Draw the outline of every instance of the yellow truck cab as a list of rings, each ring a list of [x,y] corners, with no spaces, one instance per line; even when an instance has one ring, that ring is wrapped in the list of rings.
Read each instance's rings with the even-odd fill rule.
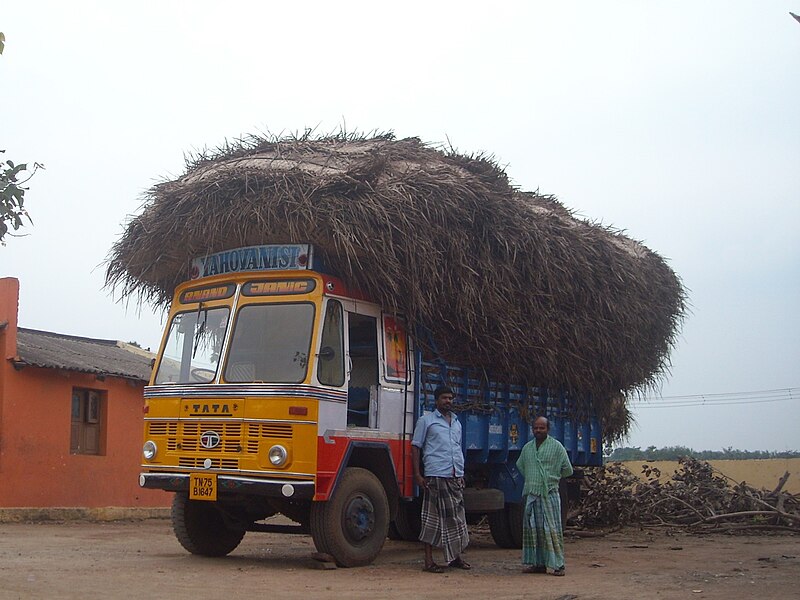
[[[297,531],[311,533],[318,549],[333,555],[342,566],[370,563],[381,549],[401,496],[413,496],[409,447],[413,410],[408,340],[401,320],[346,289],[340,280],[314,269],[313,247],[301,243],[241,248],[198,258],[190,266],[190,279],[177,287],[151,383],[145,390],[145,422],[141,486],[174,491],[173,524],[178,539],[189,552],[222,556],[236,547],[247,530],[270,530],[263,520],[279,511],[298,522]]]

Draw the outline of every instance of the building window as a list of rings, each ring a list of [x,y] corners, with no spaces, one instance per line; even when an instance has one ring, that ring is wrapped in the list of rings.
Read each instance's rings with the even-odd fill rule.
[[[102,454],[101,444],[103,431],[103,391],[75,388],[72,393],[70,454],[84,454],[97,455]]]

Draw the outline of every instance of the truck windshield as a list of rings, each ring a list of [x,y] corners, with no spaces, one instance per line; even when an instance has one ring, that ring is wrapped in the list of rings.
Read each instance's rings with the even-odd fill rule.
[[[308,365],[311,338],[314,321],[315,309],[312,303],[303,302],[288,304],[269,304],[247,305],[238,310],[224,374],[225,381],[237,382],[299,383],[305,379]]]
[[[179,313],[174,316],[169,329],[168,335],[155,380],[155,384],[182,383],[206,383],[212,381],[215,377],[220,358],[220,352],[227,328],[230,311],[228,307],[203,308],[201,304],[198,309]]]

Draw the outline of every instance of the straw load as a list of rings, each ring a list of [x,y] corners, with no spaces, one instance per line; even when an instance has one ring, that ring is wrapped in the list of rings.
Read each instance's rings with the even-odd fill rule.
[[[614,412],[618,425],[606,424],[619,434],[630,424],[624,398],[655,385],[664,373],[685,307],[685,291],[678,277],[660,256],[616,230],[577,218],[552,196],[517,190],[493,159],[431,147],[416,138],[397,140],[390,134],[337,136],[253,137],[189,159],[184,176],[157,184],[146,193],[141,214],[132,218],[108,257],[106,282],[124,295],[166,307],[176,286],[185,279],[190,259],[208,252],[269,243],[311,243],[329,269],[391,311],[404,314],[414,330],[427,332],[416,340],[453,362],[473,365],[534,384],[592,393],[605,412]]]

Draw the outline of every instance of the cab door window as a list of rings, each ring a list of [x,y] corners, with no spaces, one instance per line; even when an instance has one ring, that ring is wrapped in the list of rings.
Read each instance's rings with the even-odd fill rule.
[[[348,386],[348,415],[347,422],[349,426],[364,427],[377,427],[378,370],[378,351],[377,318],[353,313],[348,313],[348,327],[349,353],[351,365],[350,378]]]
[[[344,342],[343,311],[341,303],[335,300],[328,300],[322,329],[320,347],[318,358],[318,379],[320,384],[338,387],[343,386],[345,381],[344,356]]]

